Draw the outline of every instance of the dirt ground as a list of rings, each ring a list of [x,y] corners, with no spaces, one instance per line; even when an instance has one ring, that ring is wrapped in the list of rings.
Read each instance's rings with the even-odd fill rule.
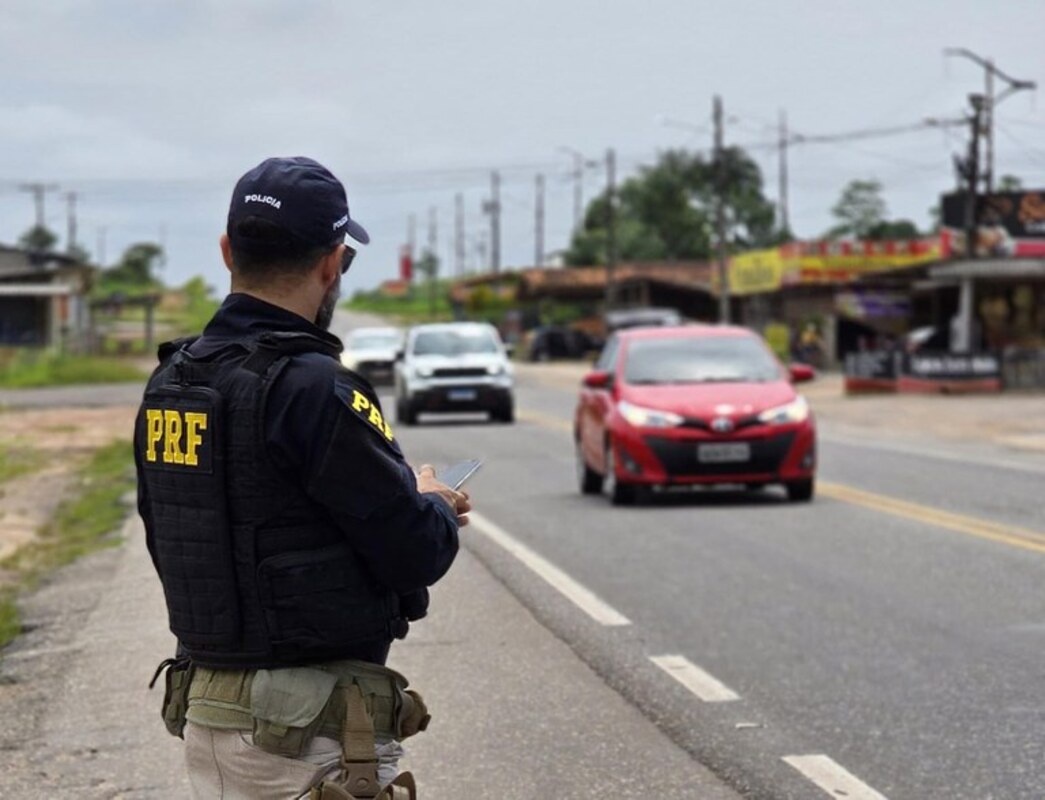
[[[136,408],[132,406],[101,408],[67,408],[0,412],[0,450],[26,450],[37,454],[41,462],[32,471],[0,483],[0,561],[33,538],[37,530],[47,522],[68,490],[73,475],[93,451],[117,439],[131,439]]]

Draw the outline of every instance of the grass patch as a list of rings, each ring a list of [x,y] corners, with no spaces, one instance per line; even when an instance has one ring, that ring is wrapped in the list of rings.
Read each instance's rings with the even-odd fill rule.
[[[38,539],[20,549],[0,563],[0,567],[15,576],[17,587],[23,589],[33,588],[44,575],[83,556],[101,549],[119,544],[119,538],[114,534],[129,512],[121,498],[135,487],[131,444],[125,441],[118,441],[99,449],[79,472],[72,496],[59,505],[54,517],[39,533]],[[20,632],[13,587],[0,591],[0,648]]]
[[[18,352],[0,368],[0,388],[27,388],[60,385],[143,381],[147,376],[135,366],[115,359],[84,356],[63,355],[23,350]]]
[[[44,459],[40,453],[29,449],[12,447],[1,445],[0,450],[0,484],[20,475],[32,472],[42,465]]]
[[[357,292],[352,299],[342,305],[346,309],[394,318],[402,324],[409,324],[452,319],[453,314],[447,295],[449,284],[445,282],[438,282],[434,295],[434,306],[426,284],[413,287],[408,295],[400,297],[392,297],[384,295],[379,291]]]
[[[17,636],[21,631],[18,611],[13,590],[0,590],[0,648]]]

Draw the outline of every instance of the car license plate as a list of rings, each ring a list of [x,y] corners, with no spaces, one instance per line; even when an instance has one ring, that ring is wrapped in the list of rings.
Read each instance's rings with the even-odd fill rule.
[[[750,461],[751,455],[749,443],[741,442],[739,443],[726,443],[700,444],[697,448],[697,458],[700,463],[734,463]]]
[[[458,389],[456,390],[449,390],[447,396],[450,401],[463,402],[473,401],[477,399],[477,391],[473,389]]]

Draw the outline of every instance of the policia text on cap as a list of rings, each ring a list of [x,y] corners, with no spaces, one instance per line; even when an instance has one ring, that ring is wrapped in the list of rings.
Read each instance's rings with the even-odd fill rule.
[[[350,215],[344,188],[328,170],[308,158],[268,159],[243,176],[233,192],[221,253],[231,273],[231,292],[200,337],[163,344],[137,417],[135,439],[140,505],[149,550],[164,590],[171,629],[179,641],[178,656],[167,661],[164,715],[168,730],[185,738],[190,783],[197,798],[410,798],[415,792],[409,773],[396,777],[401,739],[423,729],[429,720],[422,700],[399,674],[384,667],[392,640],[406,636],[410,622],[426,615],[429,587],[446,573],[458,549],[458,528],[467,522],[468,498],[437,481],[430,466],[413,473],[369,383],[339,365],[340,341],[328,331],[343,275],[355,253],[344,240],[367,244],[369,235]]]

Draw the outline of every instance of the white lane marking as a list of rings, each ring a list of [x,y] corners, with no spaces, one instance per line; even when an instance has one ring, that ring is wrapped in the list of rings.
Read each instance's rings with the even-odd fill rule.
[[[740,696],[713,676],[681,655],[650,656],[651,661],[680,683],[704,702],[722,702],[739,700]]]
[[[782,759],[802,774],[825,792],[835,798],[844,797],[848,800],[888,800],[885,796],[876,791],[853,775],[826,755],[804,755],[802,756],[787,756]]]
[[[631,624],[629,619],[615,610],[592,592],[553,564],[517,540],[501,528],[483,516],[473,511],[468,514],[473,527],[513,555],[540,577],[598,623],[608,626],[622,626]]]

